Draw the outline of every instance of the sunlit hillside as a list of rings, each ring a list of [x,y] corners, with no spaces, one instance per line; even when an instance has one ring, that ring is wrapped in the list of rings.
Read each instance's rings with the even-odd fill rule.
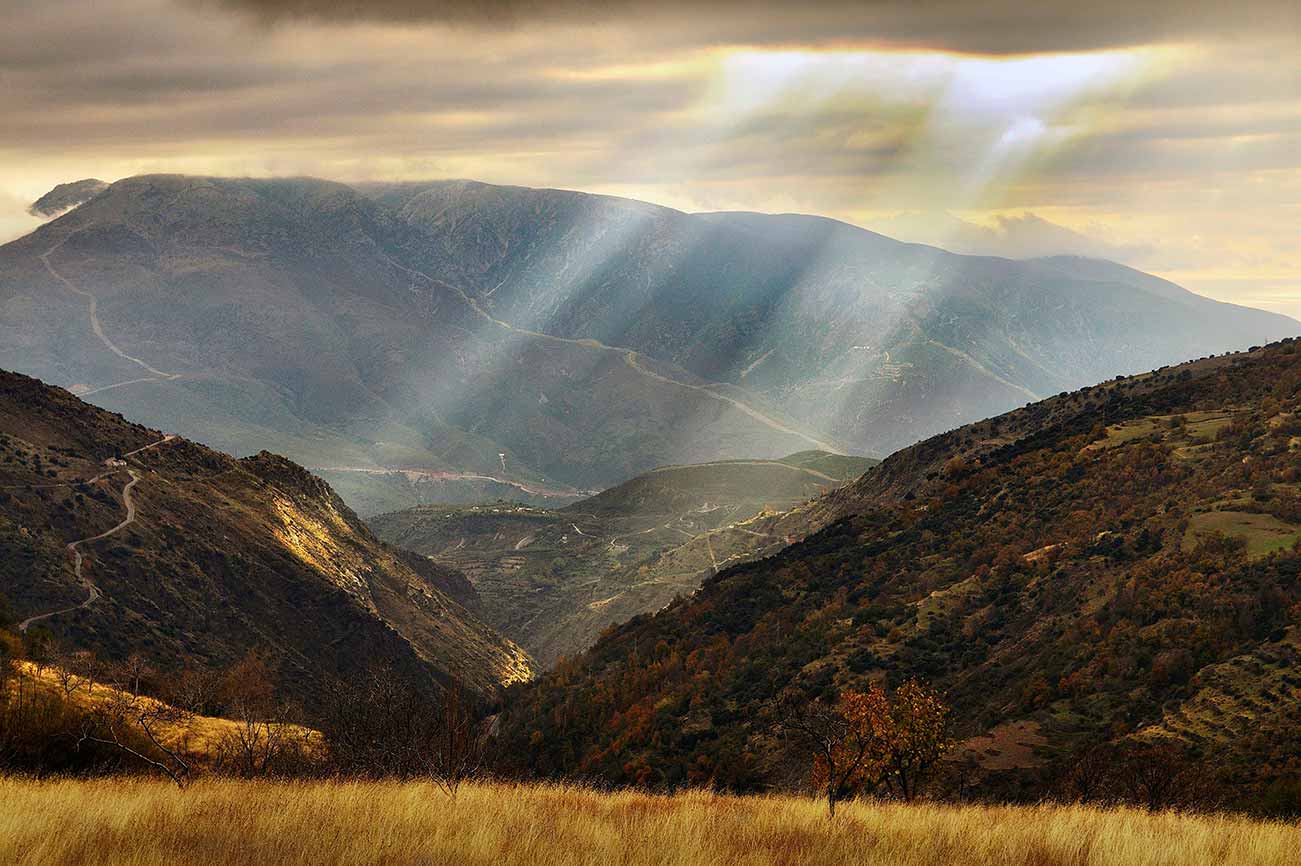
[[[204,782],[181,792],[164,783],[119,779],[39,783],[10,779],[0,781],[0,862],[12,864],[216,866],[220,864],[337,864],[547,866],[637,864],[641,866],[763,866],[767,864],[908,866],[985,866],[989,864],[1177,866],[1282,866],[1293,863],[1301,838],[1301,826],[1225,817],[1064,806],[1014,807],[848,804],[830,821],[821,803],[796,797],[735,798],[695,792],[666,797],[557,787],[478,784],[463,788],[455,800],[428,784]]]
[[[390,659],[423,677],[428,670],[457,675],[485,695],[503,682],[532,672],[525,653],[480,621],[458,598],[470,603],[463,578],[381,544],[327,485],[301,467],[268,452],[239,460],[174,435],[141,427],[33,379],[0,371],[0,592],[13,601],[12,616],[19,631],[47,629],[56,643],[118,661],[137,651],[159,669],[224,666],[257,649],[276,670],[284,695],[309,704],[319,693],[305,684],[358,664]]]
[[[76,707],[92,712],[117,702],[132,701],[143,709],[164,708],[166,704],[146,696],[133,696],[118,687],[63,671],[53,666],[43,666],[21,661],[16,663],[16,677],[7,684],[12,700],[19,700],[18,692],[25,692],[24,699],[61,698]],[[220,740],[236,732],[237,722],[219,717],[189,714],[182,719],[173,719],[161,713],[156,730],[163,745],[179,751],[188,758],[203,761],[210,757]]]
[[[134,695],[119,686],[90,679],[52,665],[38,665],[28,661],[16,661],[14,665],[14,676],[4,686],[8,709],[12,712],[17,704],[44,701],[47,709],[53,704],[92,715],[117,714],[127,720],[127,726],[139,727],[138,717],[145,716],[151,719],[151,730],[157,735],[160,746],[175,752],[194,768],[201,769],[216,765],[227,743],[240,741],[241,737],[260,736],[265,724],[261,720],[246,722],[252,730],[241,731],[241,722],[233,719],[182,711],[147,695]],[[298,725],[285,725],[283,733],[312,750],[319,742],[319,733]],[[9,716],[0,727],[7,734],[13,734],[14,716]]]

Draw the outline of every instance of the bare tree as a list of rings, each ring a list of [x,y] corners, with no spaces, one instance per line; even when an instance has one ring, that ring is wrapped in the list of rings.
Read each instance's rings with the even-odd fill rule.
[[[1173,742],[1131,742],[1114,751],[1113,777],[1116,788],[1125,799],[1140,804],[1152,812],[1179,806],[1206,805],[1211,798],[1208,788],[1209,777],[1203,768],[1194,763],[1183,748]]]
[[[78,675],[72,664],[72,659],[65,656],[59,656],[52,667],[54,677],[65,700],[70,699],[76,692],[88,687],[89,682],[87,678]]]
[[[955,759],[949,762],[944,781],[948,792],[957,800],[964,801],[974,798],[984,779],[985,773],[979,753],[969,750],[963,752]]]
[[[25,647],[25,655],[28,661],[34,665],[38,673],[43,671],[54,656],[55,650],[53,635],[42,625],[31,629],[23,635]]]
[[[89,742],[113,747],[134,757],[167,776],[179,787],[183,789],[192,769],[178,749],[168,746],[161,737],[161,728],[183,726],[189,723],[192,717],[188,712],[155,700],[117,691],[106,700],[97,705],[84,721],[77,745]],[[154,754],[149,754],[133,743],[132,733],[142,735],[152,747]]]
[[[463,783],[482,774],[490,756],[493,733],[491,725],[480,720],[472,699],[457,680],[438,690],[422,687],[385,666],[376,666],[363,677],[348,683],[338,683],[330,690],[327,711],[320,723],[330,760],[336,772],[373,778],[429,778],[451,796],[455,796]]]
[[[218,743],[218,765],[245,778],[268,776],[285,771],[291,762],[296,766],[306,750],[305,731],[294,722],[298,715],[292,704],[277,695],[270,669],[260,653],[250,653],[216,678],[196,673],[190,675],[177,685],[178,698],[194,705],[219,704],[221,713],[234,724]]]
[[[234,723],[233,729],[223,737],[218,747],[220,763],[230,766],[243,778],[253,778],[277,774],[291,756],[295,758],[301,754],[303,743],[299,728],[291,721],[294,715],[289,703],[281,702],[260,705],[252,702],[238,702],[232,708],[231,719]]]
[[[462,783],[478,776],[485,762],[491,729],[477,718],[459,680],[453,680],[439,697],[436,718],[429,744],[428,771],[434,782],[454,799]]]
[[[52,652],[49,656],[50,670],[65,700],[70,699],[76,692],[83,691],[88,694],[93,693],[94,679],[97,672],[97,663],[93,654],[86,650],[74,651],[62,650]]]
[[[141,696],[143,683],[154,675],[154,671],[147,658],[138,653],[132,653],[123,661],[117,665],[114,673],[116,679],[122,690],[127,691],[133,696]]]
[[[163,684],[162,696],[168,703],[196,714],[215,715],[221,710],[220,701],[224,686],[222,672],[207,668],[186,668],[179,674],[166,680]]]
[[[1111,748],[1104,744],[1082,750],[1071,756],[1068,767],[1062,777],[1058,787],[1059,794],[1069,800],[1082,803],[1096,802],[1106,797],[1111,780],[1115,757]]]
[[[400,676],[388,665],[375,665],[363,675],[348,681],[339,680],[329,685],[325,695],[325,712],[319,722],[334,770],[339,773],[374,778],[409,778],[427,772],[427,749],[432,721],[437,715],[433,696]]]

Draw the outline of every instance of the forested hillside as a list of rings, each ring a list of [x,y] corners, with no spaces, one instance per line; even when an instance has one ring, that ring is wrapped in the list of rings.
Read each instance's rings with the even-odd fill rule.
[[[1301,774],[1301,679],[1296,666],[1301,616],[1301,343],[1292,340],[1243,354],[1212,358],[1067,394],[946,434],[905,450],[817,504],[835,523],[769,559],[732,568],[707,581],[700,593],[610,631],[591,651],[511,693],[503,728],[513,750],[540,773],[666,786],[697,783],[750,790],[790,778],[787,745],[771,727],[774,698],[792,685],[811,698],[920,676],[945,693],[974,771],[997,780],[1000,789],[1038,795],[1059,782],[1074,756],[1100,744],[1162,743],[1185,761],[1230,783],[1221,789],[1240,799]]]

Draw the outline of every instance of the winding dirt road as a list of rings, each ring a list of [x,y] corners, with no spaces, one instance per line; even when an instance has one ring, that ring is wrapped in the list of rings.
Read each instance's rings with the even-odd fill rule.
[[[777,460],[741,460],[725,460],[702,464],[676,464],[663,466],[650,470],[649,474],[668,472],[684,469],[693,469],[711,466],[771,466],[790,470],[799,473],[807,474],[839,486],[846,484],[849,480],[837,478],[810,468],[781,462]]]
[[[136,509],[131,493],[140,480],[140,476],[134,469],[128,469],[131,479],[123,488],[122,495],[127,514],[124,520],[110,529],[97,535],[70,542],[65,547],[74,556],[74,575],[87,591],[87,598],[80,604],[30,617],[18,624],[19,632],[26,632],[32,624],[61,614],[87,608],[103,596],[98,588],[83,572],[84,557],[77,547],[82,544],[94,542],[110,536],[120,531],[135,521]]]
[[[715,391],[708,387],[679,381],[656,373],[643,366],[639,361],[639,353],[632,350],[626,350],[624,357],[626,364],[636,371],[652,379],[705,394],[715,399],[729,404],[744,414],[775,430],[804,440],[820,450],[835,454],[844,454],[842,450],[835,445],[824,441],[782,423],[738,400]]]
[[[87,592],[87,598],[80,604],[29,617],[17,625],[18,631],[25,633],[32,624],[58,615],[88,608],[103,596],[101,591],[83,572],[84,557],[77,548],[81,545],[101,540],[117,533],[135,521],[137,510],[131,493],[142,477],[135,469],[126,468],[131,480],[123,487],[122,497],[126,512],[125,518],[115,526],[104,532],[67,543],[65,548],[74,557],[74,576]],[[168,434],[161,439],[127,453],[124,457],[129,458],[174,439],[174,435]],[[98,480],[114,472],[104,473],[92,480]]]
[[[739,400],[721,393],[708,386],[688,383],[667,377],[649,370],[637,360],[642,353],[623,347],[611,346],[591,338],[567,338],[519,327],[493,316],[479,304],[477,300],[459,287],[434,278],[420,271],[406,267],[388,257],[390,264],[409,275],[422,277],[432,285],[444,286],[455,291],[476,314],[490,323],[516,334],[566,344],[579,346],[598,351],[622,354],[629,368],[656,381],[696,391],[730,405],[760,423],[776,431],[800,438],[817,448],[835,454],[844,454],[843,450],[837,446],[786,425]]]
[[[61,247],[72,235],[69,235],[39,257],[48,273],[70,291],[86,299],[88,303],[88,312],[92,330],[105,347],[118,357],[138,365],[152,375],[103,386],[82,392],[79,396],[86,396],[106,390],[140,382],[171,380],[178,378],[180,374],[161,371],[142,360],[128,354],[118,347],[105,333],[97,314],[97,299],[95,295],[76,286],[55,268],[49,257]]]

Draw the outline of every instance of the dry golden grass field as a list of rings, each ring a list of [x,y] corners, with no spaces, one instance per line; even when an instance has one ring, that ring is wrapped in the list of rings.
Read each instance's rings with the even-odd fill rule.
[[[846,803],[830,821],[821,802],[793,797],[734,798],[695,792],[671,796],[599,792],[565,787],[480,784],[463,787],[455,801],[429,784],[315,783],[203,781],[181,792],[167,783],[132,779],[44,782],[0,778],[0,864],[123,864],[157,866],[389,864],[393,866],[579,866],[687,866],[823,866],[1020,866],[1082,864],[1152,866],[1293,866],[1301,849],[1301,825],[1252,821],[1241,817],[1164,814],[1065,806],[999,807]]]

